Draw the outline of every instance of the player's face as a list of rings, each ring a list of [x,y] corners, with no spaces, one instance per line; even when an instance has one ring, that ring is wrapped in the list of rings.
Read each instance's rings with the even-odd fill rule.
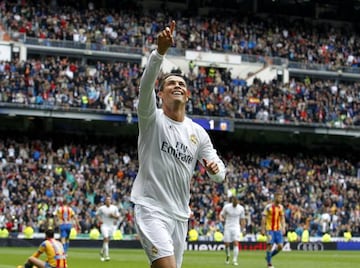
[[[188,98],[186,84],[183,78],[182,78],[178,76],[170,76],[165,79],[164,84],[162,89],[159,93],[159,97],[162,99],[163,103],[171,102],[175,102],[186,103],[186,102]]]
[[[275,202],[276,204],[280,204],[282,201],[282,195],[280,194],[276,194],[275,197]]]
[[[238,201],[236,197],[232,197],[232,203],[235,208],[238,203]]]
[[[108,207],[111,203],[111,198],[107,197],[105,201],[105,203]]]

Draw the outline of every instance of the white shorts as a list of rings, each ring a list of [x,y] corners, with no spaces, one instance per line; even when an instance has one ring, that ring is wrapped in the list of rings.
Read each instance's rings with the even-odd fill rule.
[[[225,228],[224,231],[224,242],[229,243],[236,241],[240,241],[241,237],[240,227],[235,227],[237,228]]]
[[[182,263],[184,250],[186,245],[186,238],[188,226],[188,222],[173,219],[149,208],[139,205],[135,205],[134,211],[135,219],[135,224],[139,238],[151,264],[156,260],[163,257],[171,256],[175,256],[177,268],[180,268]]]
[[[114,225],[110,225],[102,224],[100,230],[101,228],[101,234],[102,234],[104,238],[111,238],[113,235],[116,229],[116,226]]]

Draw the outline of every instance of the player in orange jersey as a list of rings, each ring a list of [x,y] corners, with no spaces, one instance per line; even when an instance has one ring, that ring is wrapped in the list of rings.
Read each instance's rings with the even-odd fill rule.
[[[78,228],[79,224],[76,215],[74,211],[68,203],[66,199],[65,198],[61,205],[57,210],[56,212],[57,218],[57,222],[59,227],[60,233],[60,238],[61,242],[64,246],[65,253],[67,254],[69,246],[70,234],[72,228],[74,223],[75,223]]]
[[[284,208],[282,204],[281,205],[282,199],[282,193],[278,191],[274,196],[274,201],[266,206],[263,212],[261,227],[262,234],[267,236],[267,241],[266,260],[269,268],[274,268],[272,265],[272,257],[273,257],[282,250],[283,242],[283,236],[285,233],[285,223]],[[276,246],[272,251],[275,244]]]

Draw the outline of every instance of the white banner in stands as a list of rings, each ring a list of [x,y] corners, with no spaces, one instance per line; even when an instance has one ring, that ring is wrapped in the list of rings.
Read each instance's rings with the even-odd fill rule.
[[[187,60],[200,61],[214,63],[236,64],[240,64],[241,62],[241,56],[237,55],[231,55],[223,53],[211,53],[196,51],[191,51],[187,50],[185,54],[186,61]]]
[[[0,44],[0,60],[3,61],[10,61],[11,59],[11,46],[6,44]]]

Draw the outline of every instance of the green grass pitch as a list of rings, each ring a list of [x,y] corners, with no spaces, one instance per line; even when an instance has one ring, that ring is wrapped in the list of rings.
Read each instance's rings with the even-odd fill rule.
[[[319,251],[315,252],[305,251],[292,251],[290,252],[282,252],[273,259],[273,265],[277,268],[347,268],[359,267],[360,259],[360,255],[358,251]],[[120,249],[110,249],[111,262],[101,262],[99,258],[99,249],[77,248],[70,248],[69,252],[68,263],[68,268],[91,268],[95,267],[108,268],[149,268],[146,256],[142,250]],[[235,267],[224,263],[225,256],[223,251],[186,251],[182,268],[216,268]],[[34,252],[37,248],[30,248],[0,247],[0,268],[14,268],[18,265],[24,264],[26,258]],[[240,251],[239,256],[239,267],[244,268],[266,268],[265,258],[265,251]]]

